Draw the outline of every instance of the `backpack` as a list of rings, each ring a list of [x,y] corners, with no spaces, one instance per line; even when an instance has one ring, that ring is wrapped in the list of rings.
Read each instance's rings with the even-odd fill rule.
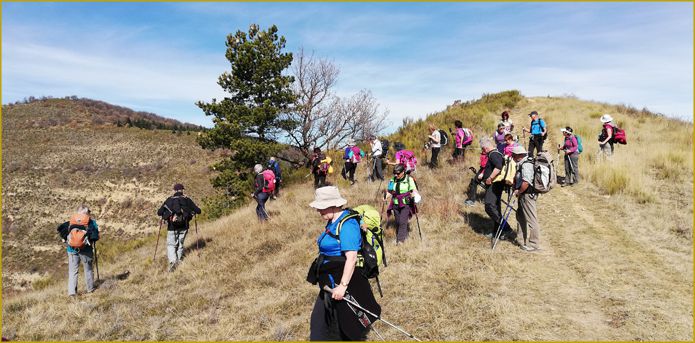
[[[262,190],[262,192],[266,193],[270,193],[274,192],[275,188],[275,175],[272,170],[267,169],[263,171],[262,170],[262,174],[264,179],[264,186]]]
[[[381,217],[378,211],[373,207],[369,205],[362,205],[352,209],[348,209],[348,214],[339,223],[336,229],[336,233],[335,238],[339,241],[340,232],[344,223],[349,220],[353,219],[358,221],[362,220],[367,226],[366,232],[360,228],[362,242],[360,250],[358,252],[356,266],[362,275],[368,279],[375,278],[379,291],[382,296],[381,288],[378,277],[379,273],[379,267],[382,263],[386,266],[384,251],[383,236],[383,231],[381,228]]]
[[[318,170],[318,174],[321,175],[333,174],[333,169],[331,165],[332,161],[331,157],[326,156],[325,159],[323,159],[319,161]]]
[[[90,219],[88,215],[84,214],[74,214],[69,221],[69,232],[67,236],[67,245],[75,249],[80,249],[86,246],[91,244],[88,237],[87,232],[88,225]]]
[[[412,171],[416,170],[417,160],[414,154],[411,150],[400,150],[396,155],[396,159],[400,161],[400,165],[401,164],[405,165],[406,171]]]
[[[613,130],[613,139],[612,137],[613,142],[625,145],[626,144],[627,144],[625,131],[614,125]]]
[[[359,163],[361,162],[361,158],[364,156],[364,152],[357,146],[356,145],[351,148],[352,154],[351,161],[354,163]]]
[[[533,163],[534,174],[533,175],[533,182],[532,186],[536,193],[547,193],[554,187],[557,181],[556,178],[556,173],[552,157],[548,152],[540,152],[534,159],[530,159],[530,161],[524,163]]]
[[[449,140],[447,133],[443,130],[438,130],[440,134],[440,145],[443,146],[448,144]]]
[[[165,201],[164,207],[169,213],[167,220],[173,227],[178,228],[185,228],[188,221],[191,215],[190,213],[191,211],[181,204],[181,199],[184,198],[183,196],[171,197],[176,200],[175,205],[173,209],[168,207]]]
[[[386,157],[390,146],[390,142],[386,139],[382,139],[384,140],[381,140],[382,148],[382,157]]]
[[[495,178],[492,182],[494,183],[499,182],[503,182],[508,185],[512,185],[514,182],[514,178],[516,174],[516,164],[510,156],[504,156],[503,154],[504,160],[504,164],[501,171]],[[496,150],[492,152],[502,153]]]
[[[581,154],[583,151],[583,147],[581,137],[577,135],[573,135],[576,137],[578,148],[577,147],[577,152]]]
[[[464,136],[462,144],[464,146],[470,145],[472,142],[474,138],[473,134],[471,130],[467,128],[463,128]]]

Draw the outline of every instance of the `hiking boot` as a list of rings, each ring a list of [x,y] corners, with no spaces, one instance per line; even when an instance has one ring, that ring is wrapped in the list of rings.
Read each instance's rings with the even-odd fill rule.
[[[474,206],[475,204],[476,203],[472,200],[466,200],[464,203],[465,205],[470,206]]]
[[[493,238],[493,234],[492,232],[488,232],[488,233],[483,234],[484,237],[492,239],[490,238]]]
[[[525,245],[521,245],[520,248],[525,251],[527,252],[531,252],[538,251],[539,249],[535,247]]]

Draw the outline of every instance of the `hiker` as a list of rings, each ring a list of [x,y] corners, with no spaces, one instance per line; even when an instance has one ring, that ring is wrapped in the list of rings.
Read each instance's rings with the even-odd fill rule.
[[[438,168],[438,156],[441,149],[441,134],[434,124],[430,123],[429,126],[430,135],[428,137],[428,145],[431,150],[431,155],[432,153],[430,164],[430,168]]]
[[[511,119],[509,119],[509,112],[507,111],[503,111],[501,115],[501,123],[503,123],[505,127],[505,130],[510,133],[513,132],[514,128],[514,127],[513,123]]]
[[[456,132],[454,136],[455,138],[455,147],[452,156],[454,164],[465,160],[465,150],[464,143],[467,137],[466,133],[463,128],[463,123],[459,120],[455,120],[454,124],[456,128]]]
[[[314,177],[314,187],[315,189],[326,185],[326,177],[329,172],[329,168],[332,169],[330,165],[331,161],[330,157],[325,156],[317,146],[313,151],[313,154],[310,160],[311,172]]]
[[[167,221],[167,255],[169,263],[168,271],[173,272],[183,259],[184,247],[184,243],[189,227],[189,223],[195,215],[201,213],[201,209],[188,197],[184,195],[184,186],[178,183],[173,186],[174,194],[166,199],[157,212],[158,216]]]
[[[270,157],[267,168],[273,172],[275,176],[275,189],[273,193],[271,198],[274,200],[279,196],[279,190],[281,182],[281,171],[280,164],[277,162],[275,157]]]
[[[316,188],[314,201],[308,205],[316,209],[327,222],[317,240],[319,254],[310,267],[307,277],[307,281],[313,284],[318,284],[320,290],[315,302],[311,315],[310,328],[310,341],[332,341],[365,340],[371,326],[361,324],[356,315],[346,301],[342,301],[345,296],[350,295],[363,307],[376,315],[380,315],[381,309],[375,298],[368,279],[356,269],[358,251],[362,248],[362,236],[360,230],[360,221],[356,219],[342,222],[339,233],[338,227],[342,219],[348,215],[349,211],[342,208],[348,202],[340,194],[338,188],[331,186]],[[332,294],[323,290],[324,285],[334,289]],[[372,322],[376,319],[370,316]]]
[[[480,159],[480,167],[472,178],[469,184],[467,192],[467,200],[463,203],[469,206],[474,206],[476,198],[478,185],[481,184],[482,176],[483,173],[488,161],[488,156],[484,148],[481,148]],[[474,167],[470,167],[472,171]]]
[[[573,133],[573,129],[569,126],[560,130],[565,137],[563,146],[558,144],[558,149],[564,151],[565,176],[565,180],[561,187],[563,187],[567,185],[572,186],[579,181],[578,162],[579,155],[578,142],[577,138]]]
[[[343,178],[350,181],[350,185],[354,185],[355,183],[354,175],[358,164],[365,155],[363,151],[357,146],[354,139],[349,139],[345,150],[344,157],[345,162],[342,174]]]
[[[391,196],[391,200],[387,211],[387,215],[394,214],[396,225],[397,242],[403,242],[408,238],[409,232],[409,219],[417,209],[415,204],[420,203],[421,197],[418,191],[416,182],[411,176],[407,174],[404,166],[400,164],[394,167],[393,176],[387,187],[387,191]]]
[[[384,180],[382,169],[382,165],[383,155],[382,145],[381,141],[377,139],[373,134],[369,138],[371,149],[371,153],[372,163],[370,175],[370,181],[374,181],[375,179]]]
[[[502,151],[505,156],[512,156],[512,150],[515,146],[519,145],[514,139],[513,135],[511,133],[507,133],[504,137],[505,141],[504,147]]]
[[[532,111],[529,115],[532,120],[530,126],[530,130],[523,126],[522,130],[525,132],[529,132],[532,135],[529,139],[529,149],[528,147],[529,156],[534,157],[534,148],[536,153],[543,151],[543,144],[547,133],[547,129],[544,120],[540,118],[540,116],[537,111]]]
[[[503,219],[501,206],[502,194],[505,189],[505,183],[501,181],[497,182],[492,182],[502,170],[504,166],[504,156],[500,151],[496,149],[493,141],[488,138],[483,138],[480,143],[488,157],[487,163],[483,173],[478,175],[479,180],[483,181],[487,188],[484,199],[485,207],[485,211],[493,221],[495,225],[492,234],[493,236]],[[513,240],[515,236],[508,223],[505,223],[502,229],[502,233],[500,239],[504,240],[506,239]]]
[[[613,117],[609,114],[603,114],[600,119],[602,123],[602,130],[599,136],[599,141],[600,151],[607,157],[611,157],[614,151],[614,141],[613,139],[615,132],[616,125],[613,122]]]
[[[399,141],[394,144],[394,149],[396,150],[394,163],[388,160],[387,159],[386,164],[395,166],[398,165],[403,165],[406,170],[406,174],[411,175],[416,171],[417,159],[412,151],[405,149],[405,145]]]
[[[99,240],[99,231],[97,223],[91,216],[91,210],[84,204],[79,206],[75,214],[71,216],[70,220],[60,225],[57,230],[65,243],[68,257],[68,277],[67,292],[68,296],[73,297],[77,295],[78,279],[80,261],[82,263],[85,276],[86,292],[91,293],[95,291],[94,282],[94,274],[93,269],[94,251],[92,247],[95,242]]]
[[[517,164],[517,172],[515,176],[514,189],[513,195],[518,198],[518,204],[516,212],[516,218],[523,234],[524,243],[520,247],[522,250],[530,252],[540,250],[540,224],[539,226],[536,206],[536,202],[539,195],[533,187],[534,169],[534,164],[523,146],[519,145],[512,148],[512,157]]]
[[[256,173],[254,184],[254,191],[251,196],[256,200],[257,204],[256,211],[259,221],[264,222],[268,219],[268,214],[265,205],[271,194],[273,193],[275,185],[274,183],[275,179],[274,175],[271,170],[263,169],[262,165],[256,164],[254,167],[254,173]]]
[[[500,122],[497,126],[497,130],[494,132],[493,136],[496,147],[500,152],[504,152],[504,147],[506,146],[505,135],[509,133],[505,128],[504,124]]]

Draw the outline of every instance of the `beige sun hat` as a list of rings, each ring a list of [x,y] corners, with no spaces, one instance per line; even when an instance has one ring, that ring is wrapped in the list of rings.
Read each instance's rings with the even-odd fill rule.
[[[528,154],[527,150],[521,145],[516,145],[518,146],[514,146],[511,151],[513,155],[524,155]]]
[[[609,114],[603,114],[600,119],[602,123],[607,123],[613,121],[613,119],[611,115]]]
[[[347,204],[347,200],[342,197],[337,187],[333,186],[327,186],[316,189],[315,193],[315,197],[314,201],[309,204],[310,207],[318,209],[325,209],[331,207],[339,207],[343,206]]]

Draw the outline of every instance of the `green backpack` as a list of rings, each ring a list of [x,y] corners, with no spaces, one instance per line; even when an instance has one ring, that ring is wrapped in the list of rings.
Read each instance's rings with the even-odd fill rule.
[[[377,285],[380,293],[383,297],[378,277],[379,273],[379,266],[383,265],[387,267],[383,241],[383,231],[381,227],[381,217],[379,212],[373,207],[369,205],[361,205],[351,209],[346,209],[350,212],[339,223],[336,229],[336,236],[339,238],[340,233],[343,223],[350,219],[354,219],[366,225],[368,230],[360,230],[362,237],[362,246],[358,253],[356,266],[359,267],[360,272],[367,278],[376,278]]]

